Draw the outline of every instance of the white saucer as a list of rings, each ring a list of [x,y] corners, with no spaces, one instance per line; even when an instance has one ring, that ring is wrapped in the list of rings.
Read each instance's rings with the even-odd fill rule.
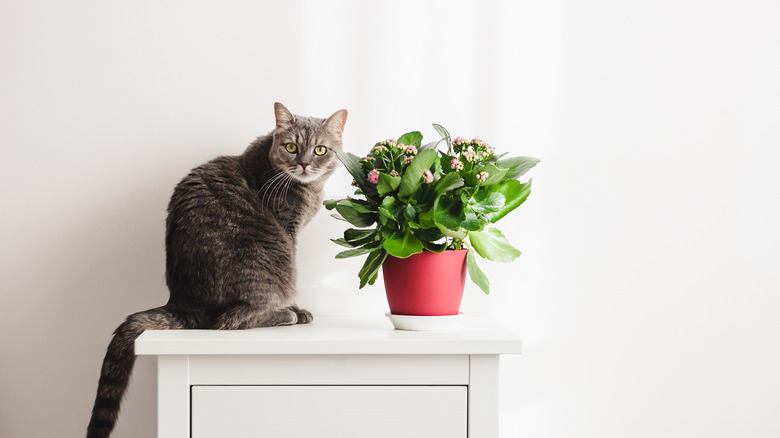
[[[456,315],[432,316],[398,315],[390,313],[385,314],[391,321],[395,328],[399,330],[424,331],[440,331],[449,330],[455,328],[462,317],[463,313]]]

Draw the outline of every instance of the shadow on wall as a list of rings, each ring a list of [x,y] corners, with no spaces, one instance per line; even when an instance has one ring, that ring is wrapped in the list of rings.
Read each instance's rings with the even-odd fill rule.
[[[383,318],[385,312],[389,311],[385,295],[381,273],[375,285],[359,289],[358,273],[365,260],[365,256],[342,259],[335,259],[335,255],[345,249],[330,241],[342,236],[345,229],[352,226],[342,221],[329,217],[331,213],[322,208],[316,216],[299,235],[297,259],[298,275],[299,303],[313,313],[315,320],[319,316],[335,316],[365,318]],[[388,321],[388,327],[392,327]]]
[[[61,220],[46,220],[51,226],[38,232],[35,242],[27,242],[25,252],[13,260],[15,265],[6,281],[9,301],[17,303],[4,322],[4,355],[21,359],[4,363],[1,371],[3,392],[0,396],[0,410],[14,413],[13,417],[2,418],[2,436],[81,436],[85,431],[94,399],[102,360],[113,331],[128,314],[165,304],[168,295],[164,280],[164,222],[167,199],[173,188],[169,175],[176,175],[177,170],[163,177],[145,177],[142,185],[136,184],[131,192],[116,192],[109,197],[84,199],[69,212],[50,212],[62,216]],[[156,383],[154,359],[139,358],[114,437],[154,436],[156,432]],[[58,421],[41,421],[40,412],[60,412]],[[24,341],[7,339],[10,330],[24,337]],[[111,187],[102,189],[100,194],[111,193]]]

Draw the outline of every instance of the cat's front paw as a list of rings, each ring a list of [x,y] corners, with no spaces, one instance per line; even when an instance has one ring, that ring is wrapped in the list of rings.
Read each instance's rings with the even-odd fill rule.
[[[295,313],[297,317],[297,320],[296,324],[304,324],[311,323],[314,319],[312,314],[308,311],[304,309],[301,309],[296,306],[292,306],[291,308]]]

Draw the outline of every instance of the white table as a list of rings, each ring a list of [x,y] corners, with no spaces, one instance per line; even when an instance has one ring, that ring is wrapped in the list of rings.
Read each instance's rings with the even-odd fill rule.
[[[442,332],[411,332],[394,330],[387,319],[365,320],[320,317],[311,324],[236,331],[187,330],[172,331],[146,331],[135,342],[136,355],[158,355],[158,438],[325,437],[353,438],[387,437],[498,438],[498,355],[521,353],[521,341],[515,334],[487,320],[465,319],[458,329]]]

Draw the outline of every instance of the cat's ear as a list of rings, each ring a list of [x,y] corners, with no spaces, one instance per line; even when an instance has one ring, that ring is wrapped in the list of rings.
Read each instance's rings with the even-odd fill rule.
[[[276,124],[277,129],[282,129],[289,128],[295,121],[295,116],[282,104],[277,101],[274,105]]]
[[[341,137],[346,121],[348,112],[344,109],[337,111],[327,119],[324,123],[327,129],[331,130],[331,131]]]

